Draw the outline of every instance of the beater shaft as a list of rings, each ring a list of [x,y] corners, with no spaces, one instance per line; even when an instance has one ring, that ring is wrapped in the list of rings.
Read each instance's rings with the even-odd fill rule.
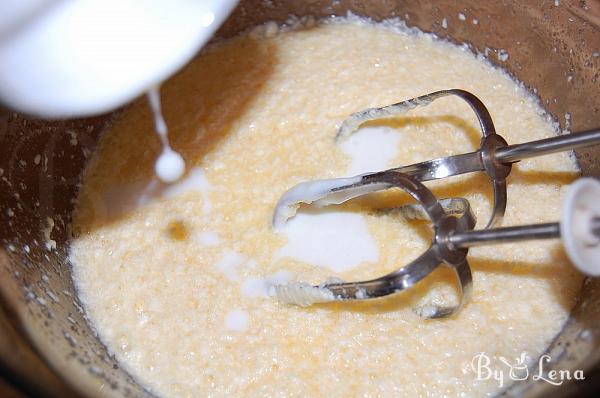
[[[560,238],[560,223],[544,223],[539,224],[516,226],[490,229],[472,230],[461,232],[448,237],[448,242],[456,248],[463,248],[493,244],[516,242],[529,240],[548,239]],[[592,220],[590,231],[591,234],[600,239],[600,218],[597,217]]]
[[[510,163],[519,161],[528,158],[584,147],[593,145],[600,144],[600,129],[594,129],[582,132],[574,133],[518,144],[510,145],[506,147],[497,149],[495,153],[496,158],[499,162],[506,163]]]
[[[496,149],[494,154],[496,162],[504,164],[514,163],[524,159],[535,157],[568,150],[600,144],[600,129],[578,132],[524,143],[511,145]],[[463,174],[480,171],[485,171],[485,167],[481,157],[481,150],[468,153],[439,158],[391,169],[414,177],[421,181],[428,181]]]
[[[527,240],[548,239],[560,238],[560,227],[559,223],[546,223],[544,224],[530,225],[496,228],[492,229],[472,230],[454,234],[448,238],[448,242],[456,248],[463,248],[493,244],[515,242]]]

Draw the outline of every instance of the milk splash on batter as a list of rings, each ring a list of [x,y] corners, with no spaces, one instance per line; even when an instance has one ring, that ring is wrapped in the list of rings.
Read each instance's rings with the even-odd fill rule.
[[[352,176],[364,173],[380,171],[390,167],[389,163],[398,155],[398,145],[401,139],[401,134],[397,131],[388,127],[363,127],[350,136],[342,140],[339,145],[341,150],[350,157],[351,163],[348,170],[347,175]]]
[[[281,257],[289,257],[314,265],[328,268],[335,272],[344,272],[365,262],[376,262],[379,258],[378,246],[368,229],[367,222],[363,215],[341,211],[333,211],[326,209],[313,209],[296,213],[300,202],[311,203],[317,207],[338,204],[361,194],[362,189],[336,196],[330,194],[330,190],[338,184],[345,185],[360,181],[360,176],[343,179],[315,181],[300,184],[284,194],[277,205],[273,222],[275,230],[284,233],[288,239],[287,244],[276,253]],[[385,169],[390,161],[397,155],[400,136],[394,129],[383,127],[364,127],[340,143],[340,148],[351,160],[347,174],[353,175]]]
[[[155,173],[160,180],[166,183],[171,183],[176,181],[181,178],[185,171],[185,161],[179,153],[173,150],[169,143],[168,134],[168,129],[162,113],[160,99],[160,86],[154,86],[147,93],[148,98],[154,117],[155,129],[161,140],[163,148],[155,164]]]
[[[308,209],[299,213],[287,222],[281,231],[288,237],[288,243],[276,253],[277,257],[290,257],[314,265],[327,268],[335,272],[344,272],[364,262],[376,262],[379,258],[378,245],[369,232],[366,220],[362,215],[350,212],[340,211],[329,211],[325,209]]]

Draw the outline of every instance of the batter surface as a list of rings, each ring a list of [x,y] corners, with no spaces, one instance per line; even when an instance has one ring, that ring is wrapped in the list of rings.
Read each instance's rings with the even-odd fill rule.
[[[374,141],[356,142],[353,148],[333,143],[336,129],[349,114],[365,108],[386,105],[440,89],[461,88],[473,92],[488,106],[499,133],[513,144],[557,134],[535,101],[517,84],[464,49],[392,26],[340,20],[280,32],[272,23],[211,47],[162,87],[163,108],[174,148],[182,154],[188,167],[184,180],[165,186],[153,174],[153,163],[162,147],[153,132],[151,111],[144,99],[129,106],[105,134],[85,176],[75,220],[71,256],[75,281],[88,315],[100,338],[128,371],[149,390],[161,396],[482,396],[499,390],[496,380],[478,380],[470,367],[474,356],[483,351],[494,361],[503,356],[512,361],[524,350],[531,359],[537,358],[563,326],[581,285],[582,278],[569,264],[558,241],[473,248],[470,253],[474,282],[473,299],[452,319],[425,321],[412,308],[429,301],[445,302],[457,299],[451,271],[441,268],[414,289],[380,301],[301,307],[279,304],[265,293],[272,284],[293,280],[320,282],[333,275],[351,281],[384,275],[415,258],[430,244],[429,227],[374,213],[372,208],[406,202],[406,197],[392,191],[330,210],[350,221],[337,227],[359,230],[368,237],[360,257],[347,256],[342,264],[327,256],[298,256],[295,234],[274,234],[270,224],[274,206],[283,192],[300,181],[350,175],[381,164],[393,166],[474,150],[480,142],[476,119],[464,102],[445,98],[406,116],[365,126]],[[577,175],[574,163],[565,153],[524,161],[514,166],[509,182],[506,225],[556,221],[565,188]],[[463,196],[470,200],[482,225],[489,217],[491,194],[485,175],[473,174],[427,185],[440,197]],[[340,232],[340,250],[351,252],[354,244]],[[329,225],[328,213],[315,214],[305,213]],[[324,250],[314,241],[315,253]]]

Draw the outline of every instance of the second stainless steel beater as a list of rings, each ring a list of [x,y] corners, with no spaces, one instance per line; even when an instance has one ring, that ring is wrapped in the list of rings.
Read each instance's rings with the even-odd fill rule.
[[[273,219],[275,230],[294,215],[299,204],[306,203],[321,206],[340,203],[365,194],[395,187],[405,191],[417,201],[416,205],[402,206],[393,210],[406,218],[431,220],[435,236],[430,247],[417,259],[389,274],[372,280],[356,282],[337,281],[314,286],[304,283],[282,285],[275,288],[277,298],[285,302],[302,305],[334,301],[371,299],[388,295],[410,288],[428,275],[442,263],[453,269],[459,284],[461,296],[458,305],[450,306],[427,305],[417,310],[420,315],[427,318],[437,318],[450,316],[460,309],[469,298],[472,290],[472,278],[466,255],[470,246],[536,239],[561,238],[571,261],[584,273],[590,276],[600,276],[600,200],[600,183],[592,179],[582,179],[573,184],[564,205],[560,223],[555,223],[499,228],[506,209],[507,195],[506,177],[510,174],[512,163],[528,158],[591,145],[600,144],[600,129],[559,136],[521,144],[510,145],[496,132],[489,111],[476,96],[464,90],[452,89],[436,92],[388,106],[369,109],[351,115],[342,125],[336,139],[341,139],[352,133],[364,122],[402,114],[416,107],[427,105],[439,98],[454,95],[466,101],[477,115],[482,133],[480,148],[474,152],[430,160],[410,165],[354,177],[304,182],[288,190],[279,200]],[[437,199],[422,182],[476,171],[484,171],[492,182],[494,197],[492,214],[484,230],[474,230],[475,219],[468,200],[461,198]]]

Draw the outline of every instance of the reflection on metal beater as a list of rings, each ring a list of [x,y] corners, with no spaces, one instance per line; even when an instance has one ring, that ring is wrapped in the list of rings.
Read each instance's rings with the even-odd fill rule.
[[[523,159],[596,144],[600,144],[600,130],[565,135],[521,144],[509,145],[495,131],[489,112],[478,98],[466,91],[454,89],[437,92],[381,108],[370,109],[351,115],[342,125],[337,135],[338,139],[349,135],[365,122],[404,113],[418,106],[427,105],[436,99],[450,95],[458,96],[467,102],[477,115],[483,135],[479,151],[426,161],[411,165],[353,177],[301,183],[287,191],[278,202],[273,219],[274,228],[292,216],[300,202],[320,206],[342,203],[359,196],[396,187],[406,192],[418,203],[390,210],[408,219],[429,219],[433,225],[434,237],[430,247],[414,261],[385,276],[367,281],[325,283],[315,287],[303,282],[277,286],[275,290],[277,298],[283,302],[305,306],[322,302],[372,299],[396,293],[413,286],[442,264],[452,268],[459,284],[460,300],[457,306],[426,305],[417,309],[419,315],[426,318],[441,318],[454,314],[468,301],[472,288],[472,278],[467,259],[468,249],[473,246],[537,239],[561,238],[570,259],[577,268],[588,276],[600,276],[600,201],[600,183],[590,178],[583,178],[573,184],[564,203],[560,223],[553,223],[497,228],[501,224],[507,202],[506,179],[511,170],[511,164]],[[421,182],[475,171],[484,171],[492,182],[494,197],[492,214],[484,230],[473,230],[476,221],[468,201],[463,198],[438,199]]]

